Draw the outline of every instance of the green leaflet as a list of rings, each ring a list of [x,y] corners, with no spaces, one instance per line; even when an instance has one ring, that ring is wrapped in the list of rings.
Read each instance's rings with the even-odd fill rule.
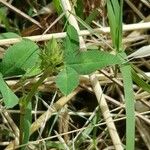
[[[56,79],[56,84],[64,95],[68,95],[70,93],[78,86],[79,82],[79,76],[78,74],[74,69],[67,66],[67,67],[64,68],[58,75]]]
[[[69,57],[69,58],[73,56],[74,54],[79,52],[79,39],[78,34],[76,30],[73,26],[69,25],[67,28],[67,35],[65,39],[64,45],[65,49],[65,54],[64,52],[65,56],[65,60],[68,64],[69,62],[70,59],[66,59]]]
[[[4,80],[1,73],[0,74],[0,91],[3,97],[4,105],[5,103],[6,108],[11,108],[15,106],[17,103],[18,105],[19,99],[18,98],[11,90],[7,85]]]
[[[24,74],[26,70],[32,68],[39,60],[39,47],[33,42],[29,40],[25,39],[24,38],[21,42],[17,43],[12,46],[9,47],[6,52],[2,61],[0,65],[0,71],[3,75],[4,77],[8,76],[19,75]]]
[[[113,55],[106,52],[104,52],[96,50],[91,50],[93,51],[80,52],[80,53],[75,55],[71,57],[68,57],[69,64],[66,65],[71,66],[69,67],[73,68],[81,75],[89,74],[97,70],[97,69],[101,69],[107,66],[111,65],[120,64],[121,62],[119,58],[118,57],[118,56]]]

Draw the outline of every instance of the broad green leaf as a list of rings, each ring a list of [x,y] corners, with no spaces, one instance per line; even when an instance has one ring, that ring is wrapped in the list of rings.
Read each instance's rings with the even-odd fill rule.
[[[78,34],[76,30],[73,26],[69,25],[67,28],[67,35],[65,39],[65,45],[64,43],[65,47],[65,51],[64,52],[66,58],[66,56],[73,57],[71,56],[79,51],[79,39]],[[67,59],[66,61],[69,63]]]
[[[5,39],[13,38],[17,38],[21,37],[17,34],[12,32],[8,32],[0,34],[0,39]]]
[[[2,73],[4,77],[8,77],[13,76],[24,74],[25,72],[23,69],[15,67],[13,69],[13,66],[11,70],[11,66],[9,69],[9,66],[6,64],[2,62],[0,62],[0,73]]]
[[[0,72],[0,91],[3,97],[4,105],[5,103],[6,108],[11,108],[18,104],[19,100],[18,98],[11,90],[7,85],[4,80],[2,75]]]
[[[65,69],[61,71],[58,75],[56,79],[56,84],[59,89],[60,89],[63,94],[68,95],[70,93],[78,86],[79,82],[79,76],[78,74],[74,69],[67,66],[68,67],[63,68]]]
[[[121,62],[121,61],[118,57],[118,56],[113,55],[106,52],[104,52],[96,50],[90,50],[92,51],[81,52],[78,54],[72,55],[72,57],[67,57],[67,59],[69,63],[70,64],[65,63],[72,68],[74,68],[78,73],[83,75],[84,74],[89,74],[97,70],[97,69],[101,69],[107,66],[111,65],[120,64]]]
[[[0,72],[6,77],[6,76],[19,75],[25,73],[26,70],[32,68],[39,60],[39,47],[33,42],[29,40],[25,39],[24,38],[21,42],[17,43],[12,46],[10,46],[7,50],[1,63],[1,68]]]

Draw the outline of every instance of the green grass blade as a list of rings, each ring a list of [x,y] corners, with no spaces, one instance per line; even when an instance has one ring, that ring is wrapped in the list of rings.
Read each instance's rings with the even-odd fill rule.
[[[126,122],[126,150],[134,150],[134,145],[135,141],[134,143],[135,137],[135,117],[134,108],[135,110],[134,105],[134,96],[132,80],[131,67],[129,64],[127,64],[123,65],[120,69],[121,69],[121,71],[123,78],[124,86],[125,100],[126,116],[127,117]]]
[[[56,84],[57,86],[61,91],[64,95],[68,95],[70,93],[78,86],[79,82],[79,76],[77,72],[72,68],[71,68],[68,66],[64,68],[58,75],[56,79]]]
[[[120,6],[118,0],[109,0],[111,4],[114,15],[116,19],[116,22],[119,22],[119,16],[120,18],[119,12],[120,14],[119,10],[120,12]]]
[[[131,65],[134,71],[143,76],[145,80],[150,81],[150,77],[149,76],[145,74],[146,73],[134,65],[132,63]]]
[[[123,1],[121,0],[120,2],[120,6],[119,3],[117,0],[108,0],[107,3],[107,7],[109,22],[110,27],[111,31],[111,35],[113,43],[113,45],[117,51],[123,50],[122,49],[122,17]]]
[[[118,36],[117,43],[117,49],[118,51],[122,51],[123,50],[122,47],[122,23],[123,9],[123,0],[120,1],[120,7],[119,14],[118,18],[119,16],[118,21],[118,31],[117,34],[118,32],[117,38]]]
[[[86,19],[85,21],[89,26],[95,18],[99,15],[99,11],[96,9],[94,9]]]
[[[31,100],[27,105],[27,107],[22,109],[25,109],[21,112],[24,113],[20,115],[22,115],[20,121],[20,132],[22,132],[22,139],[21,144],[25,144],[29,142],[30,134],[30,130],[32,118],[32,112],[31,114],[32,109]],[[26,148],[24,147],[20,150],[24,150]]]
[[[125,101],[126,107],[125,105],[126,113],[126,118],[127,116],[126,123],[126,149],[129,150],[133,150],[134,148],[135,130],[135,123],[134,104],[134,94],[132,82],[132,78],[131,67],[130,65],[126,63],[127,64],[122,65],[120,68],[123,78],[124,85]],[[107,3],[108,15],[111,32],[111,37],[113,42],[113,46],[116,50],[117,52],[122,51],[123,51],[122,46],[122,16],[123,4],[123,0],[117,1],[119,0],[108,0]],[[124,54],[122,56],[126,54],[124,52]]]
[[[84,20],[84,12],[83,14],[84,5],[82,0],[77,0],[76,3],[75,9],[77,16],[78,16]]]
[[[132,69],[132,77],[134,82],[140,87],[144,90],[150,93],[150,85],[143,80],[143,79],[138,76],[136,72]]]
[[[79,145],[80,147],[81,145],[85,140],[86,142],[86,138],[87,139],[93,135],[93,137],[96,136],[92,134],[95,134],[91,132],[94,130],[95,124],[99,121],[100,117],[99,118],[99,113],[97,112],[90,121],[86,128],[81,132],[79,133],[81,134],[77,134],[77,135],[74,139],[74,144],[77,149],[79,149]],[[87,122],[85,124],[89,121],[87,119]]]
[[[112,41],[114,46],[115,46],[116,33],[116,29],[117,25],[116,18],[114,13],[113,8],[111,4],[111,1],[109,0],[107,2],[107,9],[109,21],[110,30],[111,34]]]

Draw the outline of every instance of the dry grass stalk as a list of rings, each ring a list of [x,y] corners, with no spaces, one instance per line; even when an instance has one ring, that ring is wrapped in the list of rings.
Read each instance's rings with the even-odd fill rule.
[[[16,43],[21,41],[23,39],[21,38],[26,38],[36,42],[49,40],[53,38],[57,39],[64,38],[66,37],[66,33],[64,32],[60,33],[55,33],[42,35],[30,36],[27,37],[13,38],[0,40],[0,46],[3,45],[7,45]],[[150,29],[150,22],[143,22],[145,23],[140,23],[125,25],[123,25],[123,31],[127,31],[138,30]],[[110,28],[108,27],[103,27],[95,29],[94,28],[94,32],[106,34],[106,33],[110,33]],[[79,30],[79,35],[82,36],[91,35],[90,31],[86,30],[81,30],[80,32]]]

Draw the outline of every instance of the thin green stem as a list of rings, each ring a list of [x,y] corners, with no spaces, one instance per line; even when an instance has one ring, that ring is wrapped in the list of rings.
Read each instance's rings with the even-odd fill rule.
[[[25,98],[25,103],[28,104],[28,103],[32,98],[37,90],[37,88],[40,87],[38,86],[42,84],[42,83],[51,72],[51,71],[49,68],[45,70],[43,74],[40,78],[33,86],[31,90],[27,96]]]
[[[24,118],[25,120],[25,115],[27,107],[27,106],[32,99],[32,98],[37,90],[37,88],[38,88],[41,83],[42,85],[42,83],[46,78],[52,71],[51,72],[51,68],[47,68],[47,70],[46,68],[43,74],[40,78],[33,86],[31,90],[28,94],[27,96],[23,97],[20,101],[20,144],[23,144],[24,132],[24,122],[25,124],[24,120],[25,122]]]

